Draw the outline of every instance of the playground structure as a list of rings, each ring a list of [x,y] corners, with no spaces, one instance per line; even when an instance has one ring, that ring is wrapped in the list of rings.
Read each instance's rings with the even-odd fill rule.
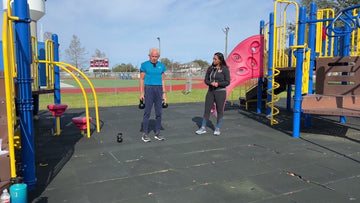
[[[77,117],[73,119],[74,124],[78,127],[82,134],[87,130],[87,137],[90,137],[91,131],[90,123],[93,119],[89,115],[89,109],[87,95],[81,83],[74,73],[70,70],[76,71],[76,74],[86,79],[90,86],[93,94],[95,104],[96,130],[100,133],[99,117],[96,92],[89,79],[83,73],[73,66],[59,61],[58,40],[57,35],[52,35],[52,39],[45,42],[38,42],[36,38],[36,24],[34,28],[34,23],[44,15],[44,0],[33,1],[19,0],[15,1],[10,5],[11,0],[4,2],[5,11],[3,18],[2,58],[3,62],[0,72],[1,91],[0,92],[2,100],[1,113],[2,122],[0,126],[2,133],[0,137],[3,140],[1,148],[9,153],[0,155],[0,189],[7,188],[13,183],[23,182],[27,185],[27,189],[31,190],[36,187],[35,164],[34,138],[33,119],[37,119],[39,99],[39,94],[49,93],[53,93],[54,97],[54,104],[49,104],[48,108],[55,118],[53,135],[58,136],[61,134],[61,116],[63,116],[68,106],[65,104],[61,104],[59,68],[62,69],[72,76],[81,88],[85,103],[85,117]]]
[[[304,115],[306,119],[305,126],[310,127],[311,114],[332,115],[341,116],[341,122],[345,122],[346,116],[360,116],[359,88],[358,39],[359,24],[358,19],[358,9],[360,5],[351,7],[342,11],[335,16],[334,12],[328,9],[322,10],[316,10],[316,4],[312,3],[309,18],[306,17],[306,8],[298,8],[296,2],[284,1],[276,1],[274,5],[274,13],[271,13],[269,23],[260,22],[260,34],[250,37],[239,44],[229,55],[227,62],[230,68],[232,81],[227,89],[228,94],[241,83],[252,80],[252,86],[247,88],[245,100],[246,104],[256,100],[258,114],[261,113],[262,103],[266,100],[266,115],[272,125],[277,124],[276,115],[281,112],[275,107],[280,92],[287,91],[288,110],[291,110],[292,89],[295,88],[293,111],[294,111],[293,137],[299,137],[300,127],[300,116]],[[61,104],[59,68],[63,69],[75,79],[82,90],[85,102],[86,116],[73,119],[81,131],[86,129],[88,137],[90,136],[90,123],[92,119],[89,115],[88,109],[87,96],[82,85],[75,75],[67,68],[70,67],[87,80],[91,87],[95,102],[97,132],[100,132],[96,94],[94,89],[87,77],[74,67],[58,61],[58,49],[57,36],[53,35],[51,40],[42,43],[37,41],[36,37],[29,38],[29,25],[30,21],[26,0],[16,0],[13,6],[17,17],[13,16],[11,9],[4,13],[3,42],[3,50],[4,70],[0,72],[0,80],[4,89],[0,91],[1,97],[6,99],[2,108],[6,113],[7,123],[1,126],[3,142],[3,148],[8,149],[10,154],[0,156],[1,182],[0,188],[8,187],[13,179],[22,177],[30,190],[34,188],[36,184],[33,143],[33,119],[37,114],[38,95],[45,93],[54,93],[54,104],[49,104],[48,108],[52,111],[55,118],[54,135],[61,135],[60,120],[68,106]],[[294,33],[287,36],[286,29],[286,10],[292,6],[295,7],[296,24]],[[316,73],[316,84],[313,90],[313,73]],[[15,33],[26,37],[14,39]],[[343,22],[343,26],[338,28],[337,20]],[[32,46],[27,49],[22,48],[31,42]],[[22,156],[20,160],[15,159],[17,153]],[[15,29],[11,28],[15,22]],[[4,175],[3,171],[9,172]]]
[[[264,38],[256,40],[249,38],[239,44],[228,57],[227,62],[232,70],[231,76],[237,78],[236,81],[232,81],[228,89],[230,91],[237,85],[250,79],[252,86],[247,86],[244,99],[247,108],[250,102],[256,102],[257,113],[261,113],[264,101],[266,101],[266,116],[272,125],[279,124],[275,117],[281,112],[276,106],[280,93],[287,90],[287,110],[293,110],[293,137],[299,137],[301,116],[305,117],[304,127],[309,128],[311,123],[311,114],[340,116],[340,123],[346,123],[346,116],[360,117],[360,85],[359,76],[360,72],[359,59],[359,33],[360,29],[358,9],[360,5],[356,5],[340,11],[335,17],[333,9],[317,9],[316,3],[311,3],[308,17],[306,7],[299,8],[295,1],[283,1],[279,0],[274,3],[274,12],[270,13],[269,22],[260,21],[260,35]],[[290,8],[295,8],[295,27],[292,33],[287,34],[288,23],[287,15]],[[264,53],[257,56],[251,54],[260,46]],[[264,64],[263,69],[259,73],[256,69],[258,63]],[[245,70],[252,70],[245,76],[238,76]],[[250,40],[253,44],[244,45],[244,42]],[[294,99],[292,108],[291,102],[292,96]],[[316,76],[316,82],[312,81]]]

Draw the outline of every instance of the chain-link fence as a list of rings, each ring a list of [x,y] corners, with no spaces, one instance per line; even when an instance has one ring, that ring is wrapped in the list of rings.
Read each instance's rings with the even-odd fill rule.
[[[140,77],[140,72],[84,72],[85,75],[89,78],[101,78],[132,79],[139,79]],[[195,79],[200,79],[204,78],[205,74],[205,70],[194,72],[189,72],[191,71],[183,72],[172,72],[171,70],[167,70],[165,73],[166,80],[171,79],[186,79],[190,78]],[[65,72],[61,72],[60,77],[63,78],[73,78],[70,74]],[[81,74],[74,72],[76,76],[81,78]]]
[[[113,88],[114,92],[118,92],[122,88],[129,87],[129,85],[133,85],[133,87],[138,87],[138,81],[140,77],[140,72],[84,72],[84,73],[88,79],[93,80],[92,83],[101,84],[98,86],[94,85],[95,88]],[[187,93],[191,92],[193,87],[194,79],[203,79],[205,75],[205,71],[201,71],[193,72],[189,71],[179,72],[173,72],[168,69],[165,73],[166,83],[169,87],[169,91],[177,90],[179,89],[172,86],[179,84],[178,80],[183,80],[185,84],[182,90]],[[68,81],[73,80],[73,78],[70,74],[65,72],[60,72],[61,84],[61,88],[75,88],[70,84],[75,84],[77,83]],[[82,75],[74,71],[74,74],[77,78],[82,79]],[[107,80],[103,82],[97,81],[102,79]]]

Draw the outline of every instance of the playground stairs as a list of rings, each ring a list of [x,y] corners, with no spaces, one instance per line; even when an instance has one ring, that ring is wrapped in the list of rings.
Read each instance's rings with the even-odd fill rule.
[[[302,108],[304,113],[312,114],[325,115],[343,116],[360,117],[360,57],[334,57],[330,58],[320,58],[316,59],[316,94],[302,96]]]
[[[295,82],[295,68],[293,67],[289,67],[287,68],[279,68],[280,72],[280,74],[279,75],[275,77],[275,81],[280,84],[278,89],[277,87],[274,91],[275,94],[279,94],[282,92],[287,90],[288,83],[289,84],[294,84]],[[243,97],[239,98],[241,104],[248,104],[253,103],[251,104],[256,104],[257,98],[257,85],[255,85],[247,91],[244,99]],[[263,82],[262,93],[263,104],[264,106],[266,101],[267,95],[267,82]]]
[[[246,91],[245,96],[246,97],[241,97],[239,98],[240,104],[245,104],[247,110],[247,107],[252,105],[256,105],[257,99],[257,93],[258,85],[255,85]],[[262,104],[264,107],[267,96],[266,87],[265,83],[263,83],[262,93],[262,97],[263,101]]]
[[[9,188],[11,176],[10,163],[9,153],[2,153],[5,151],[9,152],[8,139],[8,135],[6,107],[5,83],[4,76],[4,71],[0,69],[0,101],[1,99],[0,106],[0,139],[2,140],[0,148],[0,191],[3,191],[4,188]]]

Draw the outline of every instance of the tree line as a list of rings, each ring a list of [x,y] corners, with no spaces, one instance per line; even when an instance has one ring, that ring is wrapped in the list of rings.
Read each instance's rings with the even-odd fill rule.
[[[310,5],[313,1],[314,2],[317,4],[317,8],[319,9],[323,9],[330,8],[332,9],[337,13],[342,10],[349,7],[359,4],[360,4],[360,0],[300,0],[300,6],[305,6],[309,11]]]
[[[79,37],[73,34],[69,47],[65,51],[66,62],[81,70],[88,67],[90,61],[87,57],[88,53],[85,48],[81,44]],[[111,67],[111,71],[116,72],[138,72],[140,67],[133,66],[131,63],[126,64],[122,62],[121,64],[117,64]],[[174,62],[167,58],[161,58],[160,61],[168,68],[177,69],[181,66],[179,62]],[[92,53],[92,57],[105,58],[107,54],[96,48],[93,55]],[[209,63],[202,60],[197,59],[192,62],[199,64],[200,67],[208,67]],[[44,40],[51,39],[52,32],[44,32]]]
[[[74,66],[80,70],[88,66],[89,62],[89,58],[86,58],[87,54],[85,47],[82,46],[79,38],[75,35],[73,35],[69,47],[65,51],[65,56],[68,63]],[[314,2],[317,4],[317,8],[320,9],[329,8],[333,9],[336,13],[344,9],[354,5],[360,4],[360,0],[300,0],[299,5],[309,8],[311,3]],[[121,64],[117,64],[112,67],[112,71],[117,72],[135,72],[139,70],[139,67],[134,67],[131,63],[126,64],[122,62]],[[166,68],[171,68],[175,70],[179,68],[181,64],[178,62],[174,62],[167,58],[161,58],[160,61],[165,64]],[[202,60],[197,59],[191,62],[197,63],[200,67],[205,68],[211,65],[207,62]],[[100,57],[98,58],[106,57],[106,54],[98,49],[95,49],[93,57]],[[44,32],[44,39],[51,39],[52,32]]]

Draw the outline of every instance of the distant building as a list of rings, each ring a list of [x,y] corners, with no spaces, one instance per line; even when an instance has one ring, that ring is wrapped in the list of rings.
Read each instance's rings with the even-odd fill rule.
[[[110,70],[109,67],[109,58],[102,58],[96,57],[92,57],[90,60],[90,65],[89,72],[94,72],[94,70],[106,70],[106,71]]]
[[[190,63],[181,64],[179,67],[178,73],[179,72],[196,72],[201,71],[202,68],[200,67],[198,63],[192,62],[188,62]]]

